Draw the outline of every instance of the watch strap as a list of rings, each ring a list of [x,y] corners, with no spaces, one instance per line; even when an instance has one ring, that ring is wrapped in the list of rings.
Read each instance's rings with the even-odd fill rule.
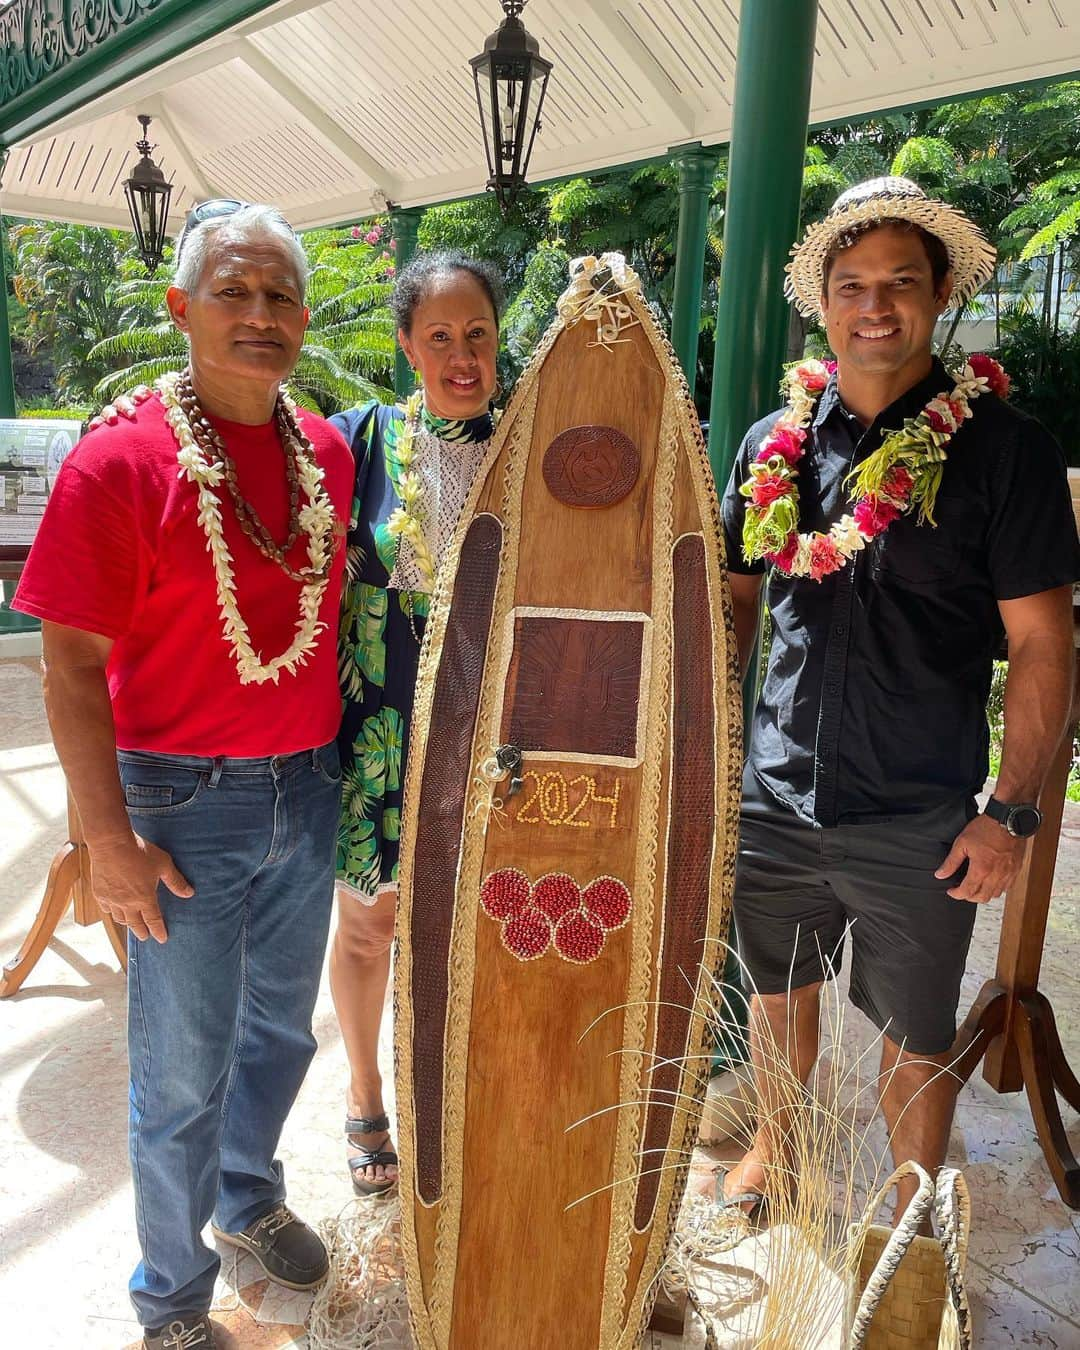
[[[984,814],[1003,826],[1007,827],[1010,814],[1013,808],[1013,804],[1001,803],[992,794],[987,801],[984,810]]]
[[[984,809],[984,813],[1007,830],[1013,836],[1019,838],[1029,838],[1039,829],[1043,818],[1041,811],[1036,803],[1002,803],[991,795]]]

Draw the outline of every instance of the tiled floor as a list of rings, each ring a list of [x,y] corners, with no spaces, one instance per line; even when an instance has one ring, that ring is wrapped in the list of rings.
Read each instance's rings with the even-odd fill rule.
[[[123,981],[101,927],[77,928],[68,916],[21,993],[0,1003],[0,1080],[4,1117],[0,1146],[0,1343],[4,1350],[120,1350],[138,1340],[124,1288],[135,1250],[126,1156]],[[978,1076],[963,1092],[952,1140],[952,1160],[965,1169],[974,1197],[976,1223],[968,1272],[979,1327],[978,1346],[1080,1350],[1080,1217],[1061,1204],[1045,1170],[1023,1096],[999,1097]],[[64,794],[42,711],[35,662],[3,661],[0,672],[0,958],[13,956],[36,911],[50,860],[65,839]],[[315,1018],[321,1048],[287,1127],[282,1147],[293,1206],[312,1221],[336,1213],[350,1200],[340,1141],[344,1058],[325,982]],[[1080,1065],[1080,807],[1070,807],[1046,951],[1043,987],[1055,1006],[1072,1065]],[[259,1286],[242,1266],[237,1274],[244,1302],[259,1309],[262,1325],[227,1296],[218,1319],[230,1335],[229,1348],[303,1346],[304,1300]],[[965,1007],[992,970],[998,908],[981,911],[964,995]],[[1068,1113],[1070,1140],[1080,1151],[1080,1124]],[[698,1331],[685,1344],[701,1345]]]

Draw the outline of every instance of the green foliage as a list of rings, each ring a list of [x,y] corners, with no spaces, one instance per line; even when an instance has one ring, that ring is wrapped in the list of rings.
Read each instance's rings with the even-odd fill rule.
[[[938,193],[951,187],[957,176],[960,167],[955,149],[949,142],[939,137],[929,136],[918,136],[908,139],[894,158],[891,168],[893,174],[914,178],[927,190]]]
[[[1007,662],[999,661],[994,663],[993,676],[986,711],[990,734],[989,766],[991,779],[999,775],[1001,758],[1004,745],[1004,697],[1008,666]],[[1067,783],[1066,799],[1070,801],[1080,801],[1080,734],[1074,739],[1072,763]]]
[[[492,261],[500,268],[508,294],[514,294],[522,282],[528,259],[538,240],[548,237],[550,228],[547,215],[545,194],[539,190],[524,192],[504,216],[492,194],[466,201],[435,206],[425,212],[418,229],[418,247],[425,250],[440,248],[459,249],[474,256]]]
[[[851,185],[869,178],[882,175],[888,171],[888,162],[875,140],[856,136],[842,144],[835,152],[831,161],[833,168],[845,181],[846,185]]]
[[[1075,200],[1063,208],[1054,218],[1035,233],[1022,249],[1020,256],[1022,261],[1027,261],[1037,256],[1045,255],[1059,245],[1070,244],[1080,231],[1080,195]]]
[[[385,223],[376,222],[365,230],[314,230],[302,237],[311,270],[305,298],[312,314],[305,343],[288,386],[300,406],[327,414],[374,398],[390,399],[394,351],[392,323],[387,303],[392,284],[393,267]],[[92,346],[86,356],[94,368],[110,371],[98,380],[93,393],[100,400],[109,400],[140,383],[149,383],[186,360],[187,342],[167,318],[162,318],[167,280],[147,280],[129,276],[114,287],[120,296],[138,298],[144,309],[152,304],[155,320],[106,336]]]
[[[556,239],[571,256],[619,250],[641,276],[646,295],[666,314],[673,280],[676,235],[678,222],[677,173],[672,165],[662,164],[576,179],[547,190],[549,219]]]
[[[65,408],[48,408],[20,407],[18,414],[20,418],[55,420],[84,421],[94,415],[94,409],[88,406],[69,406]]]
[[[1072,408],[1080,406],[1069,364],[1077,365],[1072,337],[1048,341],[1058,318],[1052,283],[1080,276],[1080,81],[1063,81],[1047,88],[1017,90],[830,127],[814,132],[806,151],[801,208],[803,226],[823,216],[846,186],[888,172],[905,173],[972,216],[994,241],[1006,266],[1003,295],[1021,320],[1028,311],[1034,326],[1010,325],[1002,349],[1017,386],[1017,400],[1048,422],[1076,454]],[[507,388],[522,369],[548,323],[566,279],[566,262],[575,255],[616,250],[625,253],[662,320],[670,318],[678,218],[677,169],[658,161],[635,169],[616,169],[531,189],[504,215],[492,194],[427,209],[418,228],[420,248],[453,247],[494,261],[504,276],[510,301],[503,325],[499,375]],[[110,397],[182,360],[184,345],[165,318],[166,269],[148,281],[126,234],[39,223],[10,229],[15,294],[10,307],[15,344],[31,348],[42,369],[54,369],[58,402]],[[300,403],[327,411],[374,396],[390,397],[394,336],[386,303],[393,272],[385,220],[351,230],[312,230],[303,239],[313,267],[309,291],[312,327],[292,385]],[[715,311],[722,265],[727,158],[715,174],[709,208],[697,394],[700,408],[708,407]],[[827,354],[820,330],[792,320],[790,345],[795,356],[803,340],[810,354]],[[23,395],[40,403],[41,389]],[[1040,260],[1050,253],[1054,272]],[[1052,398],[1054,386],[1070,392]]]
[[[542,241],[527,263],[521,288],[508,307],[503,321],[501,333],[504,358],[500,363],[500,378],[508,388],[527,362],[535,346],[554,316],[556,301],[567,284],[569,257],[563,248],[549,241]]]
[[[20,331],[28,353],[51,363],[57,401],[61,404],[91,400],[96,382],[109,368],[90,354],[100,340],[147,321],[150,315],[140,294],[119,291],[116,282],[134,262],[132,238],[120,231],[37,221],[13,226],[9,233],[14,252],[14,292],[26,312]]]
[[[1057,332],[1043,324],[1038,316],[1017,310],[1008,314],[1002,321],[1003,338],[995,354],[1012,378],[1011,402],[1037,418],[1060,440],[1070,465],[1080,467],[1080,328]]]

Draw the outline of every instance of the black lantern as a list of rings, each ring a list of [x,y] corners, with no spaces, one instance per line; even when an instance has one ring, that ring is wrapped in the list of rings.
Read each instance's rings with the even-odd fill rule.
[[[140,255],[147,269],[148,275],[153,275],[161,261],[166,239],[166,227],[172,187],[151,157],[153,147],[148,139],[148,128],[152,118],[146,115],[139,115],[138,119],[143,129],[142,139],[135,146],[142,156],[133,168],[131,175],[124,183],[124,193],[128,204]]]
[[[540,118],[552,63],[540,57],[538,43],[527,31],[519,16],[528,0],[500,0],[506,17],[496,32],[486,39],[483,52],[471,60],[490,176],[487,186],[494,191],[505,211],[524,186],[533,143],[540,128]]]

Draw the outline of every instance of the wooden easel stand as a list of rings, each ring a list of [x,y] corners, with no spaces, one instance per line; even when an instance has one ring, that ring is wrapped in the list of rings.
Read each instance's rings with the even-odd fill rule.
[[[0,982],[0,999],[16,993],[31,972],[53,936],[69,905],[73,905],[75,922],[85,927],[101,921],[124,971],[127,965],[126,928],[101,911],[91,889],[89,856],[76,806],[69,792],[67,800],[68,808],[69,839],[53,859],[38,913],[16,956],[5,964]]]
[[[1022,870],[1006,896],[994,979],[986,982],[958,1033],[953,1070],[965,1082],[983,1059],[983,1078],[999,1093],[1026,1091],[1040,1145],[1061,1198],[1071,1208],[1080,1210],[1080,1167],[1069,1143],[1056,1094],[1080,1112],[1080,1084],[1065,1058],[1051,1005],[1038,986],[1076,724],[1080,702],[1074,693],[1074,718],[1055,756],[1038,802],[1045,819],[1027,854]],[[1077,683],[1080,687],[1080,659],[1078,655]]]

